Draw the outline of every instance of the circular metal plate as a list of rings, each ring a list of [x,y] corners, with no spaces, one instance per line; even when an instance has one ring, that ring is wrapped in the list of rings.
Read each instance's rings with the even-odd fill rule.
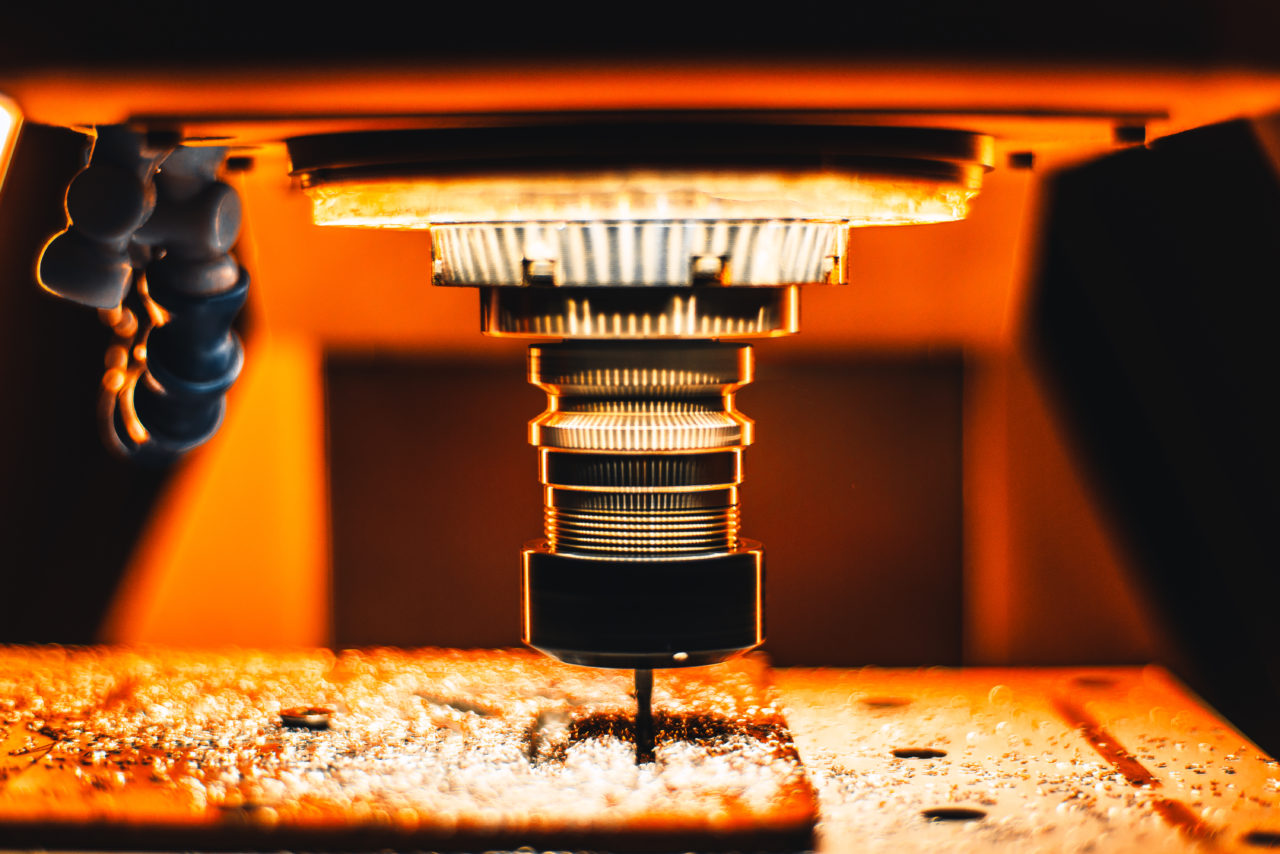
[[[902,224],[961,219],[995,157],[992,137],[966,130],[855,124],[829,112],[678,112],[563,113],[438,117],[435,127],[312,135],[288,140],[295,175],[312,198],[315,222],[330,225],[413,229],[465,224],[646,222],[658,220],[712,220],[729,221],[808,220],[850,224]],[[521,261],[544,260],[521,247]],[[779,284],[779,278],[764,276],[758,284]],[[501,235],[469,235],[482,243]]]
[[[994,165],[993,139],[983,134],[948,129],[857,124],[856,113],[843,120],[839,113],[794,111],[613,112],[481,114],[440,116],[433,128],[297,136],[287,141],[295,175],[308,185],[361,178],[414,175],[489,175],[536,172],[575,172],[622,168],[738,170],[843,170],[957,180],[973,167],[983,171]]]

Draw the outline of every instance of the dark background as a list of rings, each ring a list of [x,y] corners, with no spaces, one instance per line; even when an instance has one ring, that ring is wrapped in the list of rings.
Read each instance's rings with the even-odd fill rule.
[[[1031,305],[1029,336],[1096,490],[1144,579],[1148,597],[1159,607],[1182,656],[1181,674],[1226,716],[1274,753],[1280,748],[1280,542],[1280,341],[1273,304],[1280,259],[1280,181],[1250,122],[1234,121],[1188,131],[1059,174],[1051,180],[1040,270]]]
[[[1012,61],[1150,63],[1196,66],[1225,65],[1280,67],[1275,35],[1280,28],[1280,5],[1264,0],[1082,0],[1053,4],[903,0],[818,6],[770,5],[750,12],[744,5],[690,3],[511,5],[501,7],[463,3],[414,4],[180,3],[146,0],[121,3],[9,3],[0,32],[0,69],[62,68],[67,66],[176,64],[186,67],[252,62],[290,67],[300,63],[335,65],[427,60],[453,64],[475,60],[636,58],[650,62],[669,56],[718,61],[736,56],[757,61],[768,57],[814,59],[837,57],[879,60],[934,58],[992,63]]]

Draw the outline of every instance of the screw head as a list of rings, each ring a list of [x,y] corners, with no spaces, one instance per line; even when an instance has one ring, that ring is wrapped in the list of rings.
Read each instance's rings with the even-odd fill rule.
[[[1140,145],[1145,144],[1147,138],[1146,125],[1141,123],[1124,123],[1113,126],[1113,142],[1118,145]]]
[[[321,707],[306,706],[304,707],[293,707],[280,710],[280,717],[281,723],[285,728],[319,730],[325,730],[329,728],[333,709]]]
[[[1019,151],[1017,152],[1011,152],[1008,156],[1008,165],[1010,169],[1021,170],[1030,170],[1034,168],[1035,162],[1035,154],[1031,151]]]

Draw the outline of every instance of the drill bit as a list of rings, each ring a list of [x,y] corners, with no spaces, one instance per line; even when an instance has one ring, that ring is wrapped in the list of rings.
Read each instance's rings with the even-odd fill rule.
[[[654,761],[654,734],[652,712],[653,671],[649,669],[636,669],[634,672],[637,707],[635,723],[635,745],[637,765]]]

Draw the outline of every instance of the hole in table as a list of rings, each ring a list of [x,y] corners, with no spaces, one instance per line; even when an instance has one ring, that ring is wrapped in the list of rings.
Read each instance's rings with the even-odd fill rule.
[[[1118,683],[1116,679],[1110,676],[1098,675],[1081,675],[1074,678],[1073,681],[1077,686],[1094,689],[1106,689],[1115,687]]]
[[[932,748],[914,747],[910,748],[899,748],[892,751],[893,756],[902,759],[929,759],[945,757],[947,753],[946,751]]]
[[[1244,835],[1242,838],[1245,843],[1252,846],[1271,848],[1280,848],[1280,831],[1254,830]]]
[[[986,815],[986,811],[980,809],[964,807],[938,807],[924,810],[920,813],[930,821],[971,821],[984,819]]]

